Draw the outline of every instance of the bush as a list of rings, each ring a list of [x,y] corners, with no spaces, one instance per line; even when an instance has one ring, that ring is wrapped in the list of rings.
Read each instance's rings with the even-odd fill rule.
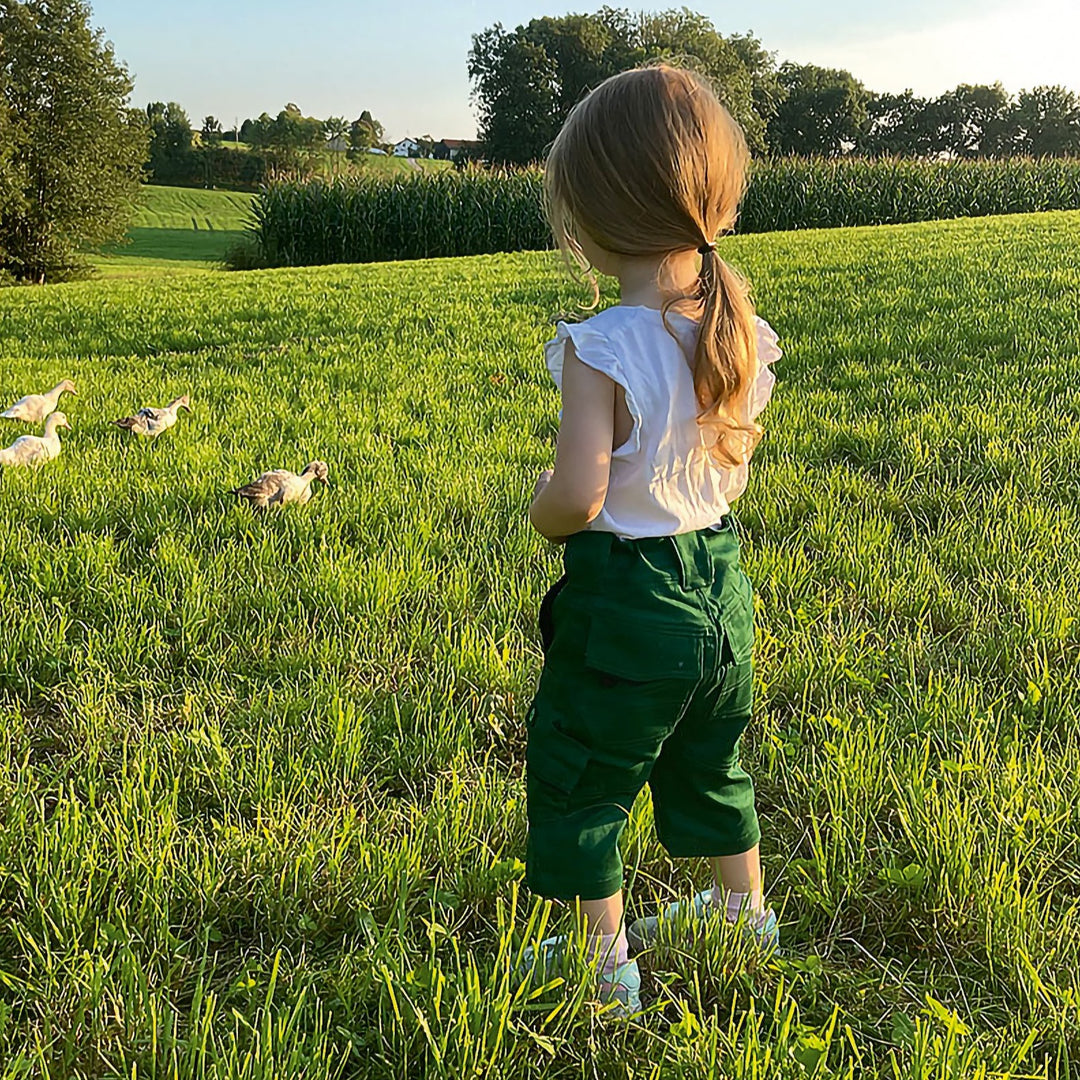
[[[217,145],[211,146],[195,147],[178,154],[153,160],[151,167],[151,182],[162,185],[196,187],[217,187],[235,190],[256,191],[270,180],[280,163],[271,153],[243,150]]]
[[[294,266],[455,256],[549,248],[553,242],[541,208],[542,174],[538,169],[511,171],[467,169],[462,172],[419,173],[408,176],[344,178],[271,184],[255,199],[252,237],[266,266]],[[898,159],[780,160],[756,165],[738,225],[741,233],[811,228],[900,223],[936,219],[1080,208],[1080,159],[926,162]]]
[[[250,236],[245,238],[231,245],[226,252],[223,261],[227,268],[235,270],[253,270],[269,268],[258,245]]]

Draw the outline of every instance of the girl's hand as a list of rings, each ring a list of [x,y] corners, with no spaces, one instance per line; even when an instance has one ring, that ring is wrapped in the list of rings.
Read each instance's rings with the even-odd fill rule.
[[[549,469],[543,471],[538,478],[534,486],[531,502],[535,502],[537,498],[549,484],[554,474],[553,470]]]

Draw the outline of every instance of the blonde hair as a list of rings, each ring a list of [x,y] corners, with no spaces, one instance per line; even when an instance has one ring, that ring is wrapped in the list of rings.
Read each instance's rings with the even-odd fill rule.
[[[551,148],[545,168],[545,206],[558,246],[596,282],[578,240],[582,232],[603,250],[622,257],[666,257],[700,249],[702,262],[697,291],[691,297],[675,297],[665,302],[664,315],[675,305],[692,309],[701,323],[693,361],[693,380],[700,410],[698,422],[717,436],[711,451],[716,462],[730,466],[748,461],[762,433],[749,416],[749,394],[758,369],[755,313],[746,280],[715,253],[715,237],[733,229],[745,187],[749,155],[743,133],[705,79],[693,72],[666,64],[627,71],[606,80],[574,108]]]

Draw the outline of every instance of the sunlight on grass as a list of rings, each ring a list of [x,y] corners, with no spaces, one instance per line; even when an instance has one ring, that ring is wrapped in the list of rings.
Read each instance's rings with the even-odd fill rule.
[[[176,272],[220,267],[227,251],[242,238],[249,216],[253,196],[238,192],[146,185],[140,191],[139,203],[125,242],[108,248],[90,259],[95,271],[105,277],[143,277],[166,271]]]
[[[725,241],[723,253],[745,269],[786,350],[749,493],[738,505],[747,569],[758,590],[758,704],[745,755],[758,784],[770,902],[783,913],[784,955],[758,967],[726,936],[645,957],[647,1016],[600,1029],[587,980],[520,989],[508,975],[524,942],[567,919],[518,890],[524,841],[523,716],[541,663],[534,618],[558,559],[527,527],[524,506],[536,472],[551,462],[558,404],[540,358],[553,316],[583,300],[551,254],[81,284],[0,292],[0,395],[5,402],[69,376],[79,383],[63,457],[40,472],[2,475],[0,509],[0,1076],[357,1077],[986,1077],[1066,1074],[1080,1052],[1080,873],[1075,854],[1080,798],[1080,628],[1076,611],[1080,540],[1080,213],[835,232],[766,235]],[[652,834],[649,799],[641,798],[625,836],[634,916],[702,881],[702,865],[671,864]],[[303,511],[256,519],[227,494],[268,467],[300,468],[314,457],[328,461],[331,484]],[[106,421],[189,392],[194,412],[151,446],[130,440]]]

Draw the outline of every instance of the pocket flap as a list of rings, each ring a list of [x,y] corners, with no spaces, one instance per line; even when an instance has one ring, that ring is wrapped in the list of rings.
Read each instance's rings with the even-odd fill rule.
[[[618,617],[614,615],[593,616],[590,621],[584,661],[589,668],[630,681],[641,682],[664,679],[700,679],[702,675],[705,634],[704,627],[680,626],[657,620],[644,620],[639,617]]]
[[[567,795],[571,794],[577,786],[589,761],[590,753],[586,746],[553,723],[548,723],[539,728],[534,727],[530,733],[526,754],[528,770],[531,777]]]

